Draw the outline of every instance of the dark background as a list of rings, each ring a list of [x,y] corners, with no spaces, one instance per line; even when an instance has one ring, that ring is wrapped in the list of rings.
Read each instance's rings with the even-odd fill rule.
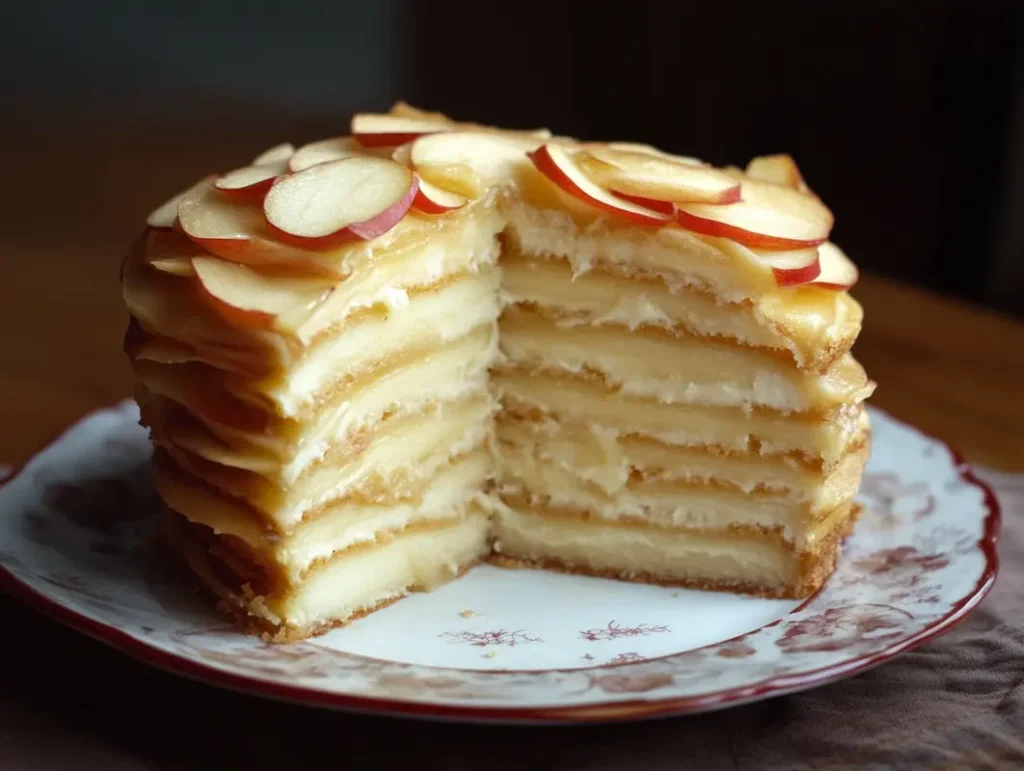
[[[540,126],[587,138],[644,141],[720,164],[743,163],[756,153],[789,152],[837,217],[834,238],[864,270],[951,294],[1024,317],[1024,3],[996,0],[744,2],[515,3],[287,0],[235,2],[83,0],[79,2],[4,3],[0,15],[4,43],[0,48],[0,156],[8,188],[0,195],[7,248],[0,261],[18,260],[17,244],[49,240],[81,243],[83,257],[122,250],[149,209],[202,174],[239,166],[270,144],[346,133],[352,111],[385,109],[398,98],[466,120],[524,127]]]

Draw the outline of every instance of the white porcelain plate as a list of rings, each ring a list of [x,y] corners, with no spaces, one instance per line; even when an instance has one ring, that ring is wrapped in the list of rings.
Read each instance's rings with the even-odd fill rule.
[[[873,666],[949,628],[979,602],[995,581],[999,513],[993,496],[946,445],[873,409],[874,448],[859,498],[866,508],[844,547],[837,571],[819,593],[803,604],[484,566],[434,592],[413,595],[369,617],[308,642],[282,647],[237,632],[163,562],[147,540],[158,509],[147,471],[149,444],[132,402],[90,414],[37,455],[0,489],[0,585],[62,621],[151,664],[214,684],[319,706],[466,720],[565,722],[616,720],[708,710],[820,685]]]

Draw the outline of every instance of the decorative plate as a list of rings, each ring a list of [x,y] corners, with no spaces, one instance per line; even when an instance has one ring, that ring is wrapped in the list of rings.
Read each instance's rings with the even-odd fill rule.
[[[711,710],[821,685],[877,665],[951,627],[984,597],[996,579],[999,512],[993,495],[946,445],[874,409],[873,454],[859,495],[866,509],[845,545],[837,571],[818,594],[802,604],[485,566],[434,592],[413,595],[369,617],[307,642],[281,647],[238,632],[166,567],[147,541],[157,506],[147,473],[148,441],[133,403],[125,402],[85,417],[11,476],[0,491],[0,585],[63,622],[148,663],[210,683],[318,706],[464,720],[551,722],[607,721]]]

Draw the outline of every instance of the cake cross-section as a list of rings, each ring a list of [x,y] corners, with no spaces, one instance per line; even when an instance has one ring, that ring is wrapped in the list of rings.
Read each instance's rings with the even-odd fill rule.
[[[876,387],[850,352],[862,324],[862,307],[847,293],[857,280],[857,268],[830,239],[833,216],[787,155],[757,157],[744,168],[723,168],[638,143],[598,142],[463,122],[398,103],[388,113],[354,115],[349,134],[298,147],[279,144],[244,167],[206,177],[154,210],[121,267],[121,282],[129,319],[124,345],[137,377],[136,399],[153,444],[153,476],[165,509],[158,531],[163,545],[245,628],[278,642],[301,640],[374,611],[413,591],[434,589],[481,562],[773,597],[806,598],[824,583],[859,509],[854,500],[871,444],[865,401]]]

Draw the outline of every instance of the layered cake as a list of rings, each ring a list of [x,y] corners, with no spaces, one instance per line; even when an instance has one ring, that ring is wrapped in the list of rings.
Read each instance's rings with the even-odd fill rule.
[[[821,586],[858,511],[854,499],[869,450],[870,428],[863,403],[875,387],[849,352],[861,327],[862,309],[848,293],[858,270],[829,238],[834,218],[787,155],[757,157],[744,168],[720,168],[643,144],[591,141],[457,121],[399,103],[386,114],[356,114],[349,134],[301,146],[277,145],[242,168],[206,177],[153,211],[122,267],[121,281],[130,319],[124,344],[137,376],[136,400],[154,443],[153,475],[165,507],[160,539],[244,626],[278,642],[301,639],[354,619],[414,591],[437,587],[482,561],[772,597],[803,598]]]

